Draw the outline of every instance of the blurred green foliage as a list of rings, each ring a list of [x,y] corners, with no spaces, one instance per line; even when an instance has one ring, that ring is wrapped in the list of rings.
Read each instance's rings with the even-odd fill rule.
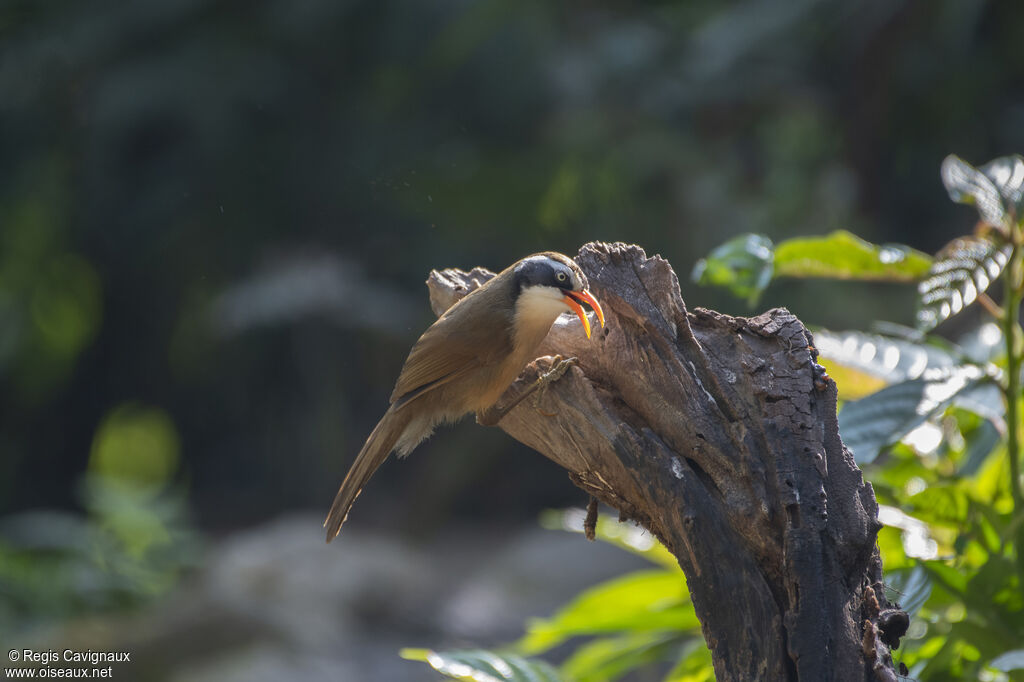
[[[704,285],[714,285],[727,288],[738,297],[744,298],[753,306],[774,276],[774,252],[771,240],[764,235],[748,234],[732,239],[717,247],[705,258],[700,259],[695,265],[692,275],[692,280]]]
[[[130,405],[123,405],[110,412],[101,424],[93,442],[89,467],[91,472],[115,484],[144,491],[155,491],[166,484],[178,467],[179,449],[178,437],[173,423],[167,414],[161,410]]]
[[[0,367],[16,402],[41,410],[67,380],[80,355],[95,338],[102,322],[102,288],[97,274],[91,263],[80,254],[68,250],[65,204],[58,178],[60,170],[52,163],[35,165],[27,170],[26,187],[17,188],[28,192],[0,200],[0,309]]]
[[[79,483],[79,495],[85,516],[51,511],[30,511],[7,517],[0,524],[0,632],[7,635],[63,619],[130,607],[162,594],[174,586],[184,570],[197,564],[201,543],[189,520],[187,502],[177,480],[179,448],[177,432],[166,411],[127,403],[113,409],[100,424],[94,438],[89,468]]]

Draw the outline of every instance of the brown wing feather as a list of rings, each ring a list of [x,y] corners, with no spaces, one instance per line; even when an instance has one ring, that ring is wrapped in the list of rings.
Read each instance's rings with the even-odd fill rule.
[[[496,364],[511,351],[511,339],[508,327],[511,316],[509,312],[511,298],[496,286],[502,283],[498,276],[454,305],[423,334],[411,350],[391,396],[391,401],[398,407],[455,379],[480,368]],[[472,320],[473,324],[465,324],[465,320]]]

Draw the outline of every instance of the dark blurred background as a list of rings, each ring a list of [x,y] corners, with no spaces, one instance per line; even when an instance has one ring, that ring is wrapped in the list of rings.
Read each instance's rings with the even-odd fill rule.
[[[496,270],[531,252],[550,248],[572,254],[587,240],[624,240],[669,258],[679,274],[686,302],[737,314],[753,312],[726,294],[689,284],[694,261],[732,235],[755,230],[777,239],[847,228],[867,239],[935,251],[970,225],[970,209],[950,206],[937,174],[942,157],[953,152],[976,164],[1024,149],[1024,2],[945,0],[779,0],[656,2],[229,0],[50,1],[4,0],[0,8],[0,568],[2,627],[18,630],[140,604],[176,589],[226,537],[300,510],[314,532],[348,464],[381,414],[408,347],[432,320],[423,281],[431,268],[485,266]],[[540,509],[586,502],[558,468],[496,431],[467,422],[439,433],[406,462],[385,466],[356,506],[345,532],[388,535],[422,546],[454,524],[500,528],[533,525]],[[774,284],[758,308],[786,305],[808,323],[848,329],[879,317],[910,324],[914,297],[907,287]]]

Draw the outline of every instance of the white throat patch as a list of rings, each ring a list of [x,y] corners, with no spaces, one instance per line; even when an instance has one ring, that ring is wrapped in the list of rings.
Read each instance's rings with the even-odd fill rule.
[[[563,300],[564,294],[558,288],[543,286],[533,286],[524,289],[516,301],[514,318],[515,330],[515,345],[519,346],[525,343],[539,343],[548,332],[560,314],[571,311]]]

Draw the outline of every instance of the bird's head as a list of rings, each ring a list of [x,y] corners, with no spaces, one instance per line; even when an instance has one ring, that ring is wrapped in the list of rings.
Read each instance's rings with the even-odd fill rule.
[[[593,309],[603,328],[604,324],[604,313],[599,303],[589,291],[587,277],[571,258],[557,252],[544,252],[524,258],[515,265],[514,274],[518,294],[517,307],[522,313],[540,315],[553,312],[557,315],[567,310],[575,313],[582,322],[587,337],[592,336],[588,318],[580,302],[585,302]]]

